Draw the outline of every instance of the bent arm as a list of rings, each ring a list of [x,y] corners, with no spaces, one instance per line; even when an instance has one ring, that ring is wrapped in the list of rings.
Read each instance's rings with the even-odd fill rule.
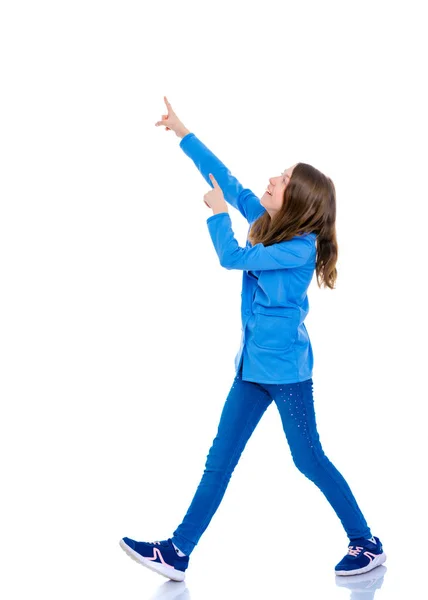
[[[260,243],[252,247],[243,248],[239,246],[232,229],[230,215],[226,212],[210,216],[207,220],[210,235],[221,264],[224,268],[244,270],[271,270],[285,268],[293,268],[302,266],[314,257],[316,251],[314,241],[315,234],[306,234],[302,236],[297,236],[290,240],[266,246]]]
[[[249,189],[242,186],[240,182],[236,179],[222,162],[199,140],[194,133],[189,133],[182,138],[180,145],[185,154],[190,157],[207,183],[212,187],[214,186],[208,176],[211,172],[222,190],[225,200],[241,213],[248,222],[252,223],[266,211],[260,203],[259,198]]]

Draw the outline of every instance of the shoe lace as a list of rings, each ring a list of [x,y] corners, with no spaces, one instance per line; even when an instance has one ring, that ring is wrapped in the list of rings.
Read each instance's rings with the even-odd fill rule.
[[[348,554],[352,556],[358,556],[359,554],[363,549],[363,547],[361,546],[349,546],[348,550]]]
[[[152,541],[154,542],[150,542],[148,543],[153,545],[156,544],[160,545],[162,543],[159,541]]]

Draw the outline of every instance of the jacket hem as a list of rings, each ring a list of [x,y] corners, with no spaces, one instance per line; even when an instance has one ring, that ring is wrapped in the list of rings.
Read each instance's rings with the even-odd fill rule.
[[[312,375],[309,375],[309,376],[302,379],[295,380],[289,381],[266,381],[254,380],[242,377],[240,378],[244,381],[247,381],[255,383],[264,384],[266,385],[271,384],[277,385],[278,384],[290,384],[299,383],[312,379]]]

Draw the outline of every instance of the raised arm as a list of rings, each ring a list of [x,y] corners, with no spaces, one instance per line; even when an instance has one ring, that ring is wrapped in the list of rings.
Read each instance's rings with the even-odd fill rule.
[[[162,125],[168,130],[173,131],[181,139],[180,146],[186,155],[190,157],[208,184],[213,187],[208,173],[212,173],[222,189],[225,200],[235,208],[240,211],[250,224],[265,212],[265,208],[261,204],[259,199],[249,188],[244,188],[221,161],[192,133],[186,128],[173,109],[165,95],[164,100],[169,114],[162,115],[162,120],[155,122],[156,127]]]
[[[192,160],[207,183],[213,187],[208,173],[212,173],[222,190],[225,200],[240,212],[249,223],[253,222],[265,212],[265,208],[261,205],[258,197],[249,188],[244,188],[223,163],[198,139],[194,133],[188,133],[181,139],[180,146],[184,153]]]

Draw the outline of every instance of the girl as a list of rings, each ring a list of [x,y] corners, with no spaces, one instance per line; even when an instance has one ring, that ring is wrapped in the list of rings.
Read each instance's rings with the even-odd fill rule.
[[[332,180],[308,164],[298,163],[271,179],[261,200],[242,186],[226,167],[177,117],[166,97],[164,99],[168,113],[155,126],[163,125],[181,138],[180,147],[191,158],[202,175],[213,189],[204,196],[204,202],[214,213],[207,220],[208,229],[222,267],[243,271],[241,315],[242,319],[241,346],[235,358],[236,375],[222,411],[217,434],[208,453],[204,473],[185,517],[171,537],[163,541],[141,542],[125,537],[120,540],[121,547],[135,560],[166,577],[178,581],[184,580],[190,554],[210,522],[223,497],[233,471],[249,438],[271,402],[276,403],[295,466],[320,489],[337,514],[350,541],[347,553],[335,567],[337,576],[365,573],[386,561],[380,539],[373,535],[346,481],[324,453],[318,436],[314,408],[312,375],[313,359],[311,344],[304,322],[309,309],[307,291],[315,270],[318,285],[334,289],[338,251],[335,227],[336,207],[335,188]],[[240,211],[251,226],[245,248],[239,246],[234,236],[226,201]]]

